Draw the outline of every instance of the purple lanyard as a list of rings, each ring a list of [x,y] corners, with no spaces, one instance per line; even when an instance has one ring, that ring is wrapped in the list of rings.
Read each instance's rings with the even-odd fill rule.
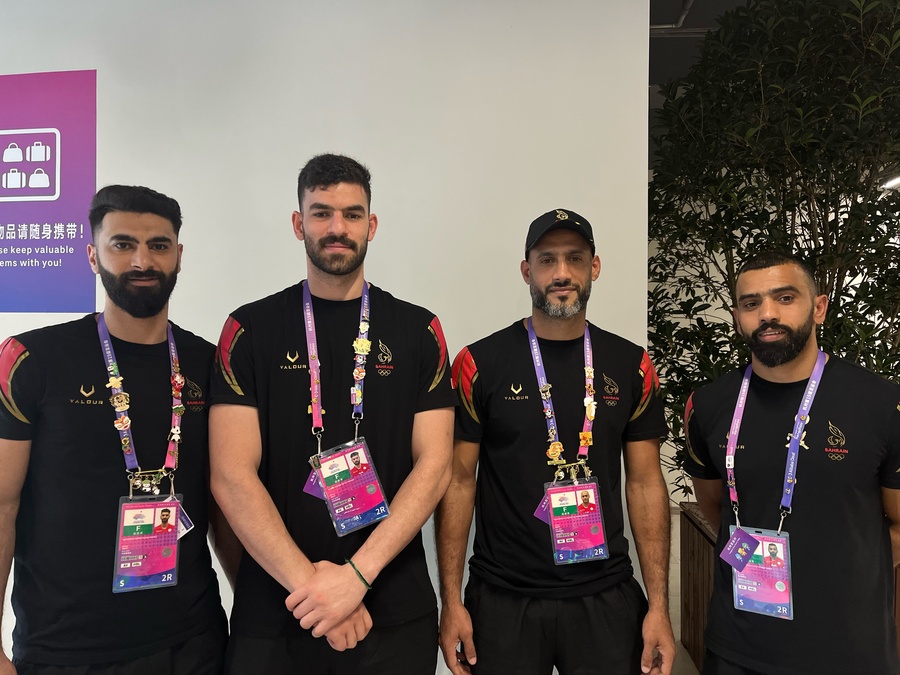
[[[533,328],[532,321],[530,317],[527,324],[530,347],[536,375],[543,404],[543,409],[548,431],[548,443],[554,443],[559,442],[558,429],[556,425],[556,418],[550,393],[551,387],[544,368],[538,340]],[[590,336],[587,322],[585,322],[584,342],[585,384],[586,396],[584,400],[585,410],[585,415],[578,453],[578,459],[587,460],[589,451],[588,446],[592,431],[594,413],[596,406],[593,396],[595,391],[593,385],[592,349]]]
[[[785,518],[790,512],[796,478],[800,446],[811,407],[820,383],[826,360],[825,352],[819,351],[814,368],[808,382],[795,419],[793,430],[789,437],[788,453],[786,462],[780,512],[781,516],[778,528],[779,535]],[[726,463],[727,483],[737,526],[741,527],[738,515],[739,504],[734,471],[734,459],[743,415],[746,405],[753,365],[748,365],[744,373],[738,398],[733,415],[726,448]]]
[[[115,426],[119,433],[126,467],[130,473],[141,472],[131,431],[131,421],[127,414],[130,402],[130,395],[124,391],[122,384],[123,378],[120,373],[104,314],[100,313],[98,317],[98,331],[109,380],[106,385],[111,391],[110,401],[116,412]],[[167,338],[171,371],[172,418],[164,467],[164,472],[170,472],[177,469],[178,457],[178,446],[181,440],[180,419],[184,411],[180,394],[186,380],[180,372],[178,356],[171,325],[167,322]]]
[[[321,449],[321,438],[324,430],[321,385],[321,365],[318,353],[314,315],[311,296],[307,281],[303,281],[303,303],[306,337],[309,360],[311,402],[309,410],[313,417],[312,434],[316,436]],[[354,384],[351,388],[350,397],[353,408],[352,417],[356,427],[355,435],[358,439],[358,426],[363,417],[363,391],[367,356],[371,348],[371,343],[368,339],[370,306],[368,285],[364,280],[362,291],[359,328],[358,335],[352,345],[355,353],[353,374]]]

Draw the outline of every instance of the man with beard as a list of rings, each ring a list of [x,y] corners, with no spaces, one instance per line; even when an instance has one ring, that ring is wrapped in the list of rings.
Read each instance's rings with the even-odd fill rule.
[[[217,354],[211,413],[212,488],[246,550],[236,584],[226,671],[234,674],[331,673],[337,675],[434,673],[437,658],[436,601],[428,574],[420,531],[447,485],[452,449],[453,394],[450,386],[445,342],[439,321],[431,312],[397,299],[365,280],[363,265],[368,243],[375,235],[379,220],[370,210],[371,195],[369,170],[351,158],[328,154],[312,158],[298,176],[299,210],[292,213],[294,235],[306,246],[307,280],[234,311],[224,325]],[[363,453],[371,470],[353,476],[352,455],[356,450]],[[311,473],[311,463],[324,474]]]
[[[456,417],[452,483],[435,513],[442,602],[440,640],[445,662],[455,675],[471,672],[549,675],[555,665],[561,673],[670,673],[676,649],[668,615],[667,586],[669,550],[669,506],[659,460],[660,437],[666,433],[658,378],[645,350],[586,321],[586,306],[600,267],[589,222],[572,211],[558,209],[537,217],[528,230],[521,272],[533,299],[532,315],[461,350],[451,371],[460,403]],[[623,525],[621,459],[626,467],[625,494],[649,602],[634,577]],[[578,495],[589,484],[598,496],[586,531],[573,532],[588,516],[577,512]],[[474,505],[476,519],[474,549],[464,603],[461,598],[464,562]],[[570,486],[570,490],[548,505],[549,491]],[[574,551],[573,542],[588,538],[594,545]]]
[[[144,187],[107,186],[94,195],[89,215],[93,242],[86,247],[90,266],[100,277],[107,295],[103,312],[8,338],[0,347],[0,559],[0,587],[5,588],[12,559],[16,562],[12,599],[16,620],[13,636],[13,662],[2,656],[0,673],[24,675],[127,675],[154,672],[190,674],[221,673],[226,637],[226,625],[206,538],[208,521],[225,570],[236,569],[235,539],[209,496],[206,399],[214,346],[167,321],[168,302],[180,268],[182,247],[177,241],[182,216],[177,201]],[[154,508],[163,507],[194,522],[177,542],[177,555],[171,555],[173,544],[155,546],[156,534],[145,538],[147,547],[125,541],[129,530],[120,526],[122,514],[133,513],[136,534],[152,528]],[[141,565],[160,555],[176,560],[158,574]],[[143,508],[129,496],[153,498]]]
[[[736,328],[750,349],[751,363],[695,391],[686,405],[687,448],[685,470],[693,476],[694,490],[703,513],[718,532],[717,553],[725,548],[735,527],[759,540],[750,575],[726,562],[728,554],[717,560],[707,629],[704,673],[731,675],[797,675],[827,673],[898,673],[896,631],[893,618],[893,565],[900,561],[900,387],[858,366],[819,350],[814,327],[825,323],[828,298],[820,294],[812,271],[798,258],[776,252],[762,252],[745,261],[738,274],[733,312]],[[762,563],[765,550],[781,555],[782,564]],[[854,555],[835,555],[835,549],[846,546]]]

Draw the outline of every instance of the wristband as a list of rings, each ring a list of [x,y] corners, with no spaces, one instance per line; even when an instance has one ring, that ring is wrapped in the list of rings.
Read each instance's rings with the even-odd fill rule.
[[[350,565],[363,585],[369,590],[373,589],[372,588],[351,559],[345,559],[345,562]]]

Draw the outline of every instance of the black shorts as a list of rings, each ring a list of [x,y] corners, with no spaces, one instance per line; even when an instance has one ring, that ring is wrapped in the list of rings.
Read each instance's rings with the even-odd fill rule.
[[[353,649],[339,652],[332,649],[325,638],[313,638],[310,632],[302,629],[290,637],[264,638],[234,635],[229,639],[225,671],[227,675],[386,675],[431,675],[436,671],[438,648],[437,609],[424,616],[396,626],[379,627],[373,626],[368,635]]]
[[[560,675],[627,674],[640,673],[640,659],[643,646],[641,628],[647,609],[647,601],[638,583],[633,578],[594,595],[561,599],[536,598],[499,588],[471,575],[465,591],[465,604],[472,618],[477,664],[472,670],[477,675],[550,675],[555,665]]]
[[[17,675],[215,675],[222,675],[227,638],[223,622],[222,628],[208,631],[189,639],[185,642],[150,655],[124,661],[77,666],[64,666],[40,664],[14,659]]]

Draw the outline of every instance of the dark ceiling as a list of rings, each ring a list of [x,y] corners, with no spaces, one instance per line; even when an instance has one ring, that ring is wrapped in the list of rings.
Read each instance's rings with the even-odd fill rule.
[[[717,18],[730,9],[746,4],[746,0],[650,0],[649,81],[649,125],[653,125],[653,110],[661,106],[661,98],[658,94],[659,85],[685,75],[697,57],[699,45],[706,33],[717,28]],[[690,6],[680,27],[674,27],[686,6]],[[650,148],[649,166],[652,166],[654,148],[651,141]]]

